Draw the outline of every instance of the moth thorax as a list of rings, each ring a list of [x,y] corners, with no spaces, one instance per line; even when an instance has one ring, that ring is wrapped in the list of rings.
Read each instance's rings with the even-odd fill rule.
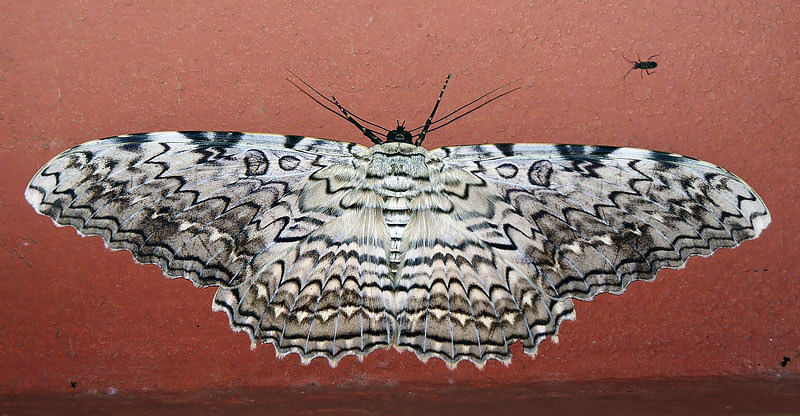
[[[429,176],[429,169],[426,165],[425,156],[418,154],[375,154],[367,167],[367,172],[368,176],[378,177],[382,178],[394,175],[406,176],[414,178],[425,177]]]

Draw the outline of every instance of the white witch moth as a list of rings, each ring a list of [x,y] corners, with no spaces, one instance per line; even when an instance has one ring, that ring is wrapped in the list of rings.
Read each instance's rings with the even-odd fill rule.
[[[539,144],[502,144],[445,147],[429,151],[420,146],[431,127],[454,114],[433,121],[435,111],[416,135],[400,126],[383,134],[362,126],[355,116],[328,98],[374,143],[373,147],[308,137],[227,132],[165,132],[117,136],[82,144],[57,155],[33,177],[24,195],[37,212],[51,217],[57,225],[74,226],[81,235],[101,235],[109,248],[129,250],[138,262],[157,264],[168,278],[186,278],[199,287],[218,286],[212,309],[226,312],[233,330],[247,332],[254,343],[272,343],[279,355],[298,353],[305,362],[324,356],[333,364],[346,355],[362,357],[375,349],[392,347],[413,352],[421,358],[436,357],[452,365],[467,359],[481,367],[488,359],[511,360],[510,345],[519,341],[530,355],[547,335],[555,338],[561,321],[574,318],[573,300],[589,300],[603,292],[622,293],[633,280],[652,280],[660,268],[681,268],[691,255],[704,255],[758,236],[770,222],[769,212],[754,190],[733,174],[709,163],[674,154],[618,147]]]

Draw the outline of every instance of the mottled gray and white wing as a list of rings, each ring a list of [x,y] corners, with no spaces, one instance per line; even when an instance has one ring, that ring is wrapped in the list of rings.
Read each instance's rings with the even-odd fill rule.
[[[524,221],[494,188],[481,178],[458,167],[445,167],[441,172],[430,177],[431,187],[412,209],[411,219],[404,235],[407,251],[397,279],[397,293],[398,347],[412,351],[423,357],[438,357],[452,366],[463,360],[469,360],[482,367],[489,358],[509,362],[511,358],[510,346],[519,340],[527,353],[534,355],[540,342],[548,335],[555,336],[561,321],[574,318],[572,299],[550,297],[545,289],[545,276],[537,271],[534,263],[519,262],[519,256],[509,256],[508,252],[527,242],[519,235],[504,235],[502,221]]]
[[[532,264],[547,283],[541,288],[548,297],[587,300],[601,292],[622,293],[632,280],[652,280],[660,268],[682,268],[691,255],[708,256],[720,247],[733,247],[745,240],[755,238],[770,224],[770,213],[755,191],[731,172],[706,162],[678,155],[647,150],[611,147],[533,144],[444,147],[432,152],[442,158],[446,165],[466,170],[485,181],[501,201],[510,204],[511,211],[495,211],[471,225],[474,229],[491,228],[513,244],[499,252],[522,270]]]
[[[186,278],[198,286],[219,286],[213,308],[227,312],[233,329],[246,331],[254,341],[274,342],[279,353],[298,352],[305,358],[324,356],[334,359],[347,354],[361,354],[388,343],[392,332],[381,305],[382,272],[379,264],[364,265],[361,256],[381,249],[379,242],[367,247],[357,238],[359,227],[342,226],[340,205],[341,180],[332,185],[326,170],[346,167],[369,150],[354,144],[293,136],[212,132],[165,132],[114,137],[82,144],[57,156],[35,175],[25,192],[26,199],[40,213],[52,217],[56,224],[74,226],[81,235],[101,235],[109,248],[130,250],[139,262],[157,264],[169,278]]]
[[[734,247],[744,240],[757,237],[770,221],[768,210],[754,191],[734,174],[708,163],[677,155],[637,149],[583,146],[522,144],[448,147],[430,152],[446,165],[427,199],[430,209],[416,210],[408,229],[408,250],[398,283],[408,293],[398,307],[398,344],[423,356],[437,356],[452,364],[467,358],[481,366],[488,358],[510,359],[509,345],[519,339],[527,353],[535,354],[538,343],[548,335],[555,336],[561,321],[574,318],[572,299],[589,300],[600,292],[622,293],[632,280],[652,280],[661,267],[681,268],[691,255],[708,255],[720,247]]]

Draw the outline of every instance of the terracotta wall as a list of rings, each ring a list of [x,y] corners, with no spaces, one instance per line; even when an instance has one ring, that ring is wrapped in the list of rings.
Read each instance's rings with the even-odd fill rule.
[[[8,1],[0,3],[0,325],[0,392],[184,390],[248,386],[411,385],[430,382],[497,386],[530,381],[713,376],[795,377],[800,367],[798,295],[798,125],[798,24],[800,9],[796,2],[633,2],[620,6],[597,2],[510,2],[494,6],[456,2],[274,2],[247,1],[181,2],[132,0],[84,2]],[[283,79],[290,69],[369,120],[391,126],[398,118],[412,125],[423,123],[447,73],[455,74],[441,107],[445,112],[509,80],[521,79],[522,89],[429,136],[426,146],[503,142],[560,142],[642,147],[679,153],[707,160],[733,171],[755,188],[771,210],[773,222],[760,238],[705,258],[693,258],[685,269],[662,271],[656,283],[634,283],[624,296],[604,295],[589,303],[577,302],[577,321],[563,324],[558,345],[546,340],[533,361],[516,345],[511,366],[492,363],[480,372],[468,362],[451,371],[438,361],[423,363],[409,353],[380,350],[361,362],[348,357],[334,370],[322,359],[303,367],[295,355],[279,361],[270,345],[251,351],[246,334],[230,332],[225,315],[210,311],[213,289],[196,289],[187,281],[170,281],[154,266],[136,265],[128,252],[109,252],[98,237],[82,239],[70,228],[55,228],[49,219],[36,214],[22,197],[26,184],[39,167],[62,150],[90,139],[135,132],[171,130],[228,130],[278,132],[368,143],[352,126],[315,105]],[[642,79],[636,72],[623,81],[630,57],[659,54],[657,73]]]

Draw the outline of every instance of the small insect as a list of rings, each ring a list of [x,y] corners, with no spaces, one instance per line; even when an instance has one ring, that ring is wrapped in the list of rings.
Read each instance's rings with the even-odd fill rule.
[[[655,72],[650,72],[651,69],[655,69],[658,64],[650,59],[659,56],[658,54],[650,56],[646,61],[642,61],[637,52],[637,61],[633,61],[623,57],[628,63],[632,64],[632,67],[628,70],[623,78],[623,81],[629,75],[631,71],[638,69],[644,71],[640,74],[643,80],[643,73],[645,72],[649,75]]]

